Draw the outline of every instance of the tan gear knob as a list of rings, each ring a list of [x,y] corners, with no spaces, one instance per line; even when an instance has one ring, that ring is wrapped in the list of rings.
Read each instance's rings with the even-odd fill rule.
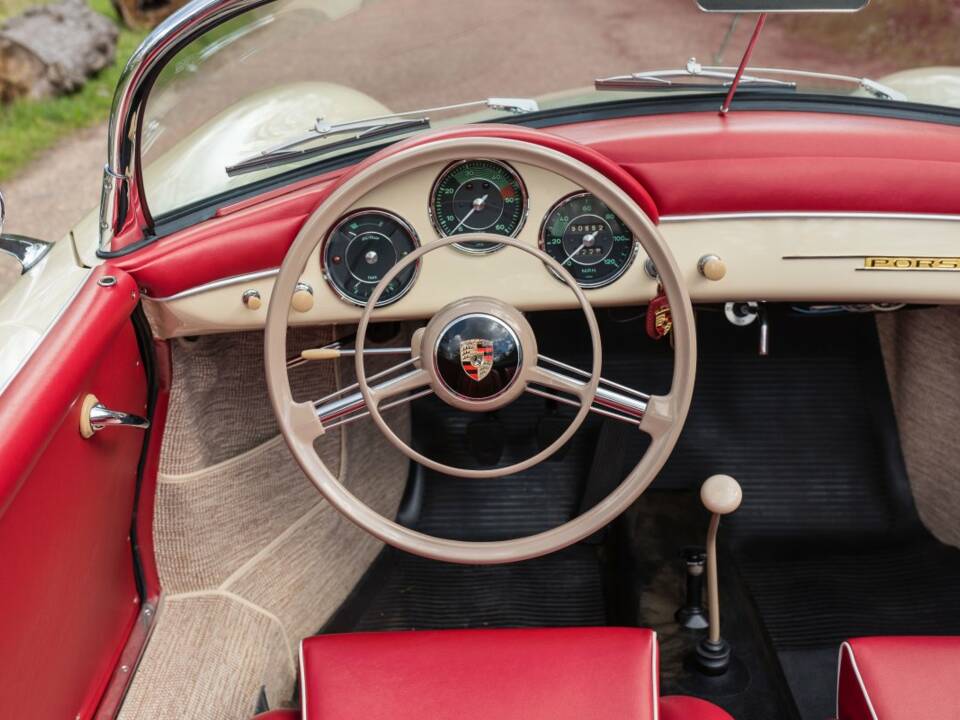
[[[738,482],[729,475],[718,474],[710,477],[703,483],[700,494],[703,505],[712,513],[723,515],[732,513],[740,506],[742,499],[742,489]]]

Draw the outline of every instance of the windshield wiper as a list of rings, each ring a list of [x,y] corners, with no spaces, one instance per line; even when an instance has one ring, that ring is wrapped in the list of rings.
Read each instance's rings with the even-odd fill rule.
[[[703,67],[694,59],[689,59],[685,68],[677,69],[648,71],[596,79],[594,85],[596,90],[704,90],[728,88],[734,79],[737,68]],[[756,88],[795,89],[796,83],[744,74],[741,79],[741,85]]]
[[[600,90],[700,90],[729,88],[736,74],[737,68],[724,66],[703,66],[691,58],[683,69],[649,71],[610,77],[595,80],[595,89]],[[751,68],[750,72],[822,79],[843,82],[854,83],[873,96],[885,100],[903,101],[907,99],[904,94],[869,78],[801,70],[774,68]],[[740,85],[754,89],[796,89],[796,83],[744,73]],[[701,77],[708,82],[700,82]]]
[[[483,100],[398,113],[338,123],[325,123],[323,118],[317,118],[314,126],[304,135],[269,148],[253,156],[225,168],[227,176],[234,176],[280,165],[292,163],[368,143],[374,140],[392,137],[418,129],[430,127],[430,118],[424,114],[480,106],[485,106],[491,109],[519,114],[538,111],[539,107],[535,100],[524,98],[488,98]],[[299,147],[314,141],[343,135],[350,136],[340,140],[308,148]]]

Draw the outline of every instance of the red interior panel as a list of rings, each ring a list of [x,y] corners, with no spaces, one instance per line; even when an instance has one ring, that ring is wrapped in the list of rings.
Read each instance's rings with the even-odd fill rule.
[[[108,289],[95,284],[104,271],[97,269],[75,301],[0,398],[0,453],[0,672],[0,717],[86,718],[91,716],[139,611],[129,534],[143,430],[109,429],[85,440],[79,432],[80,404],[87,393],[94,393],[106,406],[143,415],[146,401],[146,381],[130,315],[139,295],[131,277],[117,272],[118,284]]]

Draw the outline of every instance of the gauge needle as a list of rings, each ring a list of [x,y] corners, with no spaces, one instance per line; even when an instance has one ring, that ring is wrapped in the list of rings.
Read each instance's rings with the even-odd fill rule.
[[[586,246],[586,242],[584,241],[571,253],[567,256],[565,260],[560,265],[565,265]]]
[[[583,249],[588,246],[592,246],[593,242],[600,231],[598,230],[590,234],[584,235],[581,244],[571,253],[567,257],[560,265],[564,265],[568,262]]]
[[[471,210],[464,216],[456,227],[449,233],[452,235],[456,233],[472,215],[475,211],[482,210],[489,195],[487,194],[479,198],[474,199],[473,201]]]

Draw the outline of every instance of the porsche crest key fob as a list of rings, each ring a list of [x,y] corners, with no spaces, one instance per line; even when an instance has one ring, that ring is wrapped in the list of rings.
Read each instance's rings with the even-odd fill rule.
[[[662,289],[658,287],[658,293],[650,302],[647,309],[646,320],[646,331],[650,338],[655,340],[659,340],[668,335],[672,329],[672,317],[668,299]]]

